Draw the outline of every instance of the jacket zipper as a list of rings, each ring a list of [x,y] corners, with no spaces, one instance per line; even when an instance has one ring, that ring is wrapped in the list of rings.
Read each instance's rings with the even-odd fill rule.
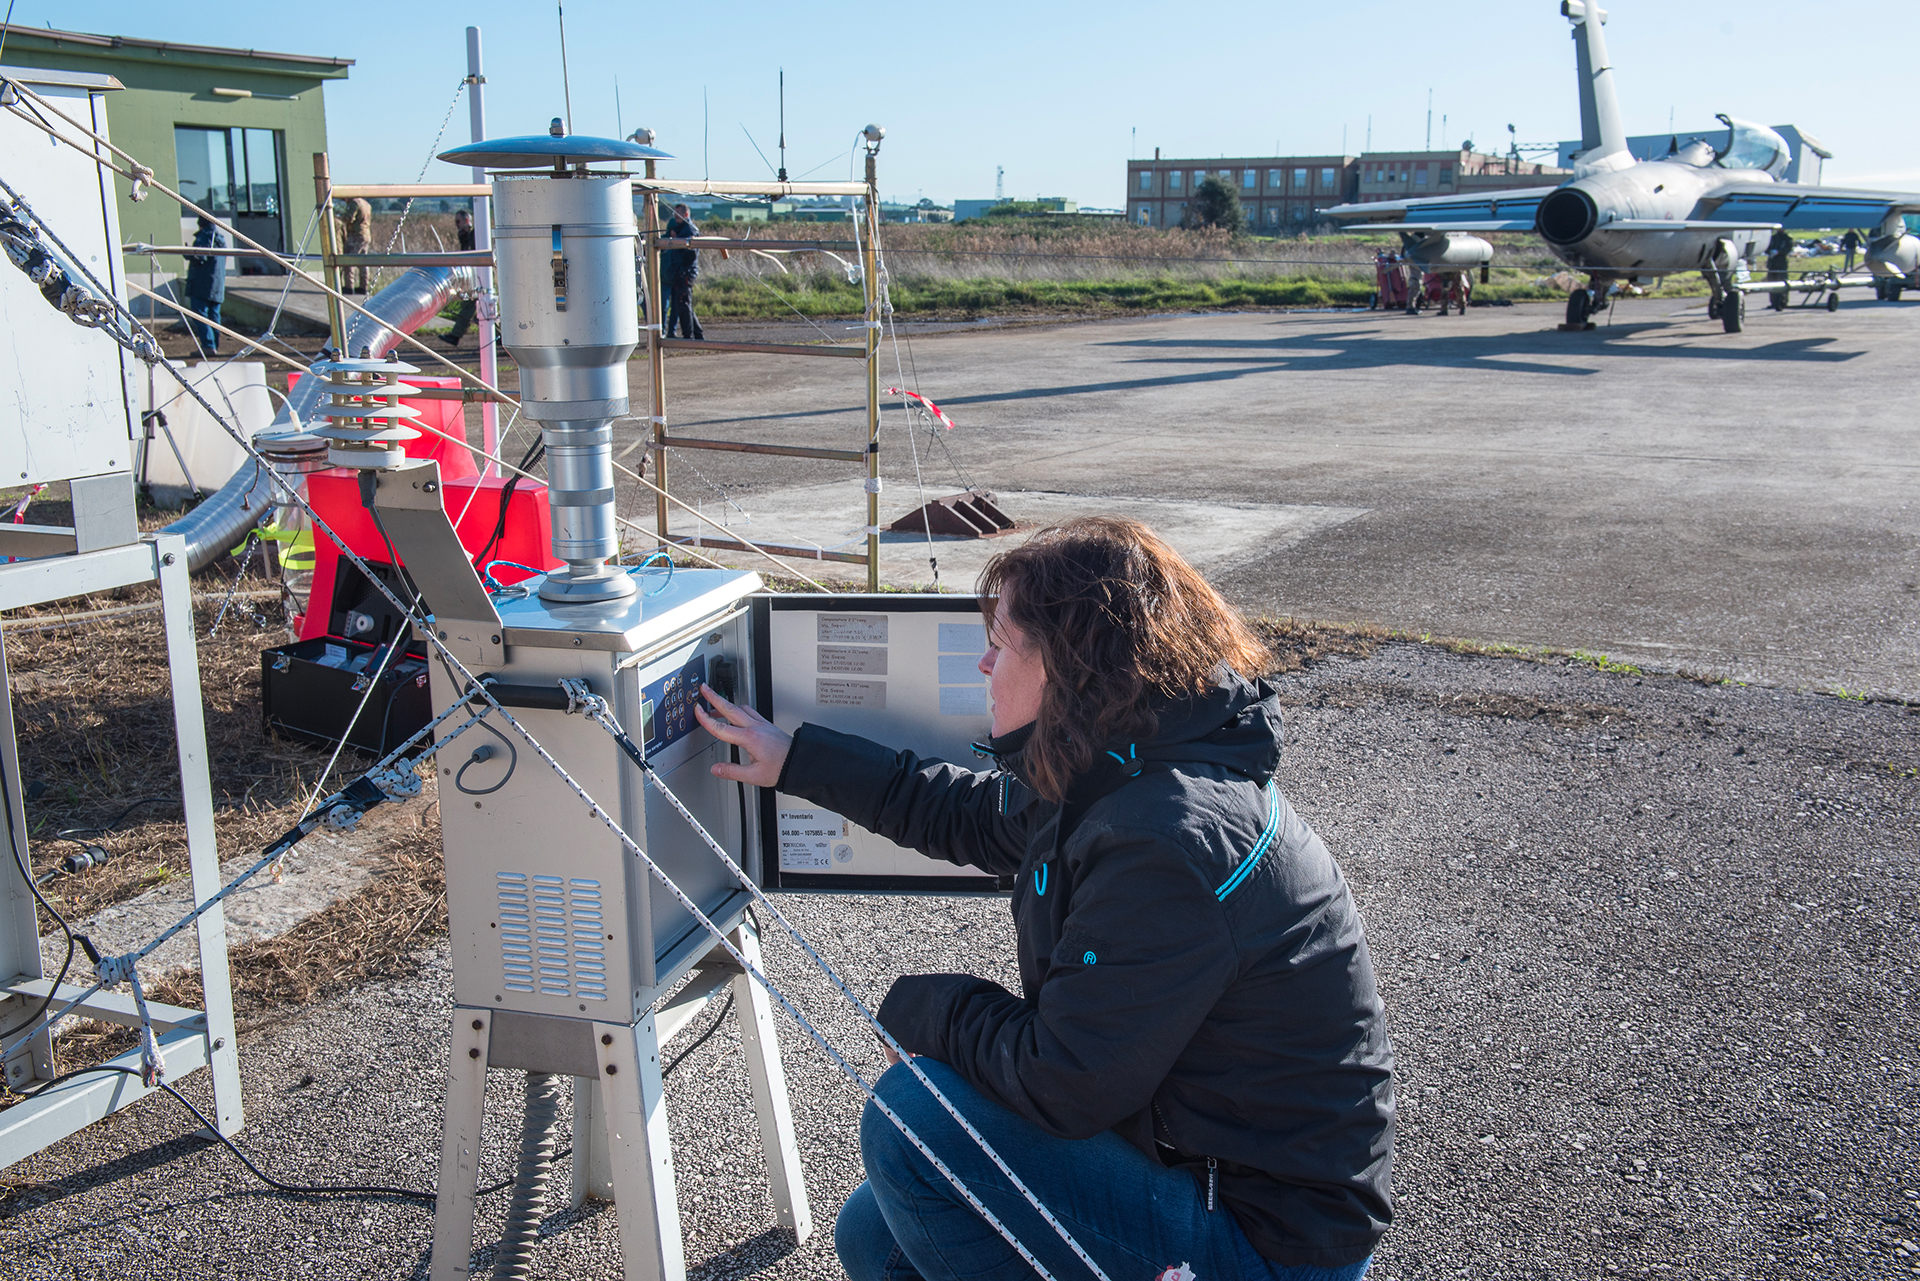
[[[1207,1172],[1206,1210],[1210,1213],[1215,1211],[1217,1203],[1217,1188],[1218,1166],[1216,1157],[1206,1156]],[[1172,1141],[1171,1131],[1156,1100],[1150,1105],[1160,1130],[1166,1133],[1166,1140],[1155,1140],[1177,1154],[1179,1148]]]

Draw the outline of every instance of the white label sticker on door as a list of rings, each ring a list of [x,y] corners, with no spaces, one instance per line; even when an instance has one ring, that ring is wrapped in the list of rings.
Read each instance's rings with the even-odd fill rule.
[[[817,672],[882,676],[888,675],[888,649],[880,647],[822,646],[817,647]]]
[[[828,707],[885,709],[887,685],[883,681],[838,680],[816,679],[816,706]]]
[[[848,829],[847,820],[834,812],[816,809],[783,809],[777,810],[780,870],[797,872],[827,870],[831,867],[834,845],[844,842]]]
[[[889,619],[888,615],[841,615],[819,614],[817,618],[817,642],[829,644],[888,644]]]

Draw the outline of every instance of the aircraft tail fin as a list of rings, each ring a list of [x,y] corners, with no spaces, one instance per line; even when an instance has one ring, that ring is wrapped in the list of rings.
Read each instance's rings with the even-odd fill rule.
[[[1617,156],[1615,163],[1631,163],[1603,32],[1607,14],[1594,0],[1562,0],[1560,12],[1572,22],[1578,69],[1583,148],[1576,162],[1585,169]]]

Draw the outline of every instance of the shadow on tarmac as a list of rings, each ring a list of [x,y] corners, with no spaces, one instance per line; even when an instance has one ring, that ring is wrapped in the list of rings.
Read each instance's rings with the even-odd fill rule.
[[[1387,368],[1467,369],[1573,377],[1596,376],[1601,368],[1529,358],[1595,356],[1723,362],[1788,361],[1831,365],[1855,359],[1865,352],[1828,350],[1834,339],[1827,336],[1783,339],[1755,347],[1724,346],[1715,332],[1662,322],[1615,325],[1577,335],[1554,331],[1485,335],[1422,331],[1341,328],[1326,330],[1302,328],[1296,318],[1275,319],[1286,331],[1267,338],[1183,338],[1119,339],[1090,345],[1103,348],[1131,349],[1168,354],[1136,356],[1123,362],[1129,365],[1208,365],[1208,370],[938,398],[943,407],[969,406],[1234,381],[1266,373]],[[826,417],[861,411],[860,405],[838,408],[690,421],[682,427]],[[1673,342],[1648,342],[1648,335],[1671,330]],[[1446,325],[1444,318],[1425,317],[1427,325]]]

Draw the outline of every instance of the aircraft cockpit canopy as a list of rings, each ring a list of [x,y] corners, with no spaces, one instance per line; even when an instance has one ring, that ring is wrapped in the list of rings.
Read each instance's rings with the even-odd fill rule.
[[[1777,179],[1784,175],[1792,159],[1789,145],[1781,135],[1769,127],[1737,119],[1725,114],[1718,114],[1717,118],[1729,128],[1730,136],[1726,149],[1716,154],[1715,163],[1721,168],[1762,170]]]

